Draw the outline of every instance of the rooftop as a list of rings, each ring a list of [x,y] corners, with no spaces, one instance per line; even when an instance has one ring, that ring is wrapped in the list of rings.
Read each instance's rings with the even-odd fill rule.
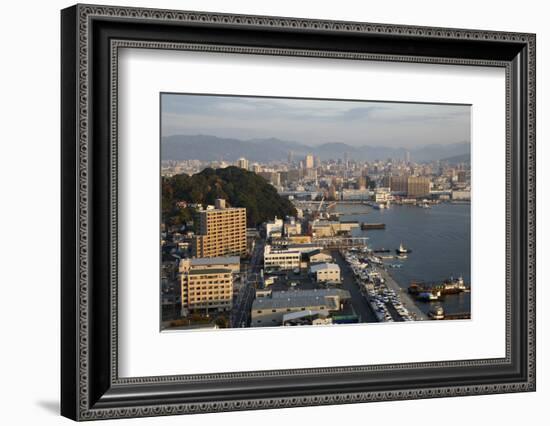
[[[321,270],[336,270],[340,271],[340,266],[334,263],[321,263],[319,264],[315,264],[310,266],[310,270],[314,273]]]
[[[263,297],[255,299],[252,306],[252,310],[293,308],[304,307],[324,306],[330,309],[339,309],[332,298],[337,296],[341,299],[349,299],[351,296],[347,290],[337,289],[312,289],[310,290],[300,290],[278,291],[273,291],[270,297]]]
[[[213,265],[224,264],[222,265],[240,263],[240,258],[237,256],[226,256],[222,257],[200,258],[194,258],[190,260],[192,266],[198,266]]]
[[[205,275],[224,274],[230,274],[233,272],[229,269],[219,268],[213,268],[211,269],[198,269],[189,271],[190,276],[191,275]]]

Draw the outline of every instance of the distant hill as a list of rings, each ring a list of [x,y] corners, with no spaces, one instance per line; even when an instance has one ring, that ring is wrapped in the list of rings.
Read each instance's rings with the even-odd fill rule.
[[[176,203],[180,201],[213,205],[218,197],[228,201],[229,205],[233,207],[245,207],[247,211],[247,225],[253,227],[266,221],[271,220],[276,216],[282,218],[296,215],[296,210],[289,200],[280,196],[274,187],[263,178],[256,174],[243,169],[231,166],[226,168],[215,169],[209,168],[191,176],[184,174],[162,178],[162,206],[163,222],[171,216],[179,214]]]
[[[450,163],[451,164],[470,163],[471,159],[471,155],[469,152],[468,154],[458,155],[441,159],[441,161]]]
[[[221,138],[209,135],[174,135],[162,138],[161,156],[162,160],[176,160],[195,159],[203,161],[210,161],[223,160],[233,162],[242,157],[258,162],[281,161],[287,159],[289,150],[293,152],[295,158],[299,158],[308,153],[312,153],[318,156],[323,160],[343,158],[347,151],[350,159],[362,161],[383,160],[388,158],[401,159],[405,158],[406,149],[402,148],[392,148],[381,145],[375,145],[353,146],[339,142],[326,143],[318,146],[310,146],[296,142],[282,140],[274,138],[243,140],[227,138]],[[465,141],[451,144],[428,145],[410,150],[411,160],[418,162],[426,162],[463,155],[470,155],[470,144]]]

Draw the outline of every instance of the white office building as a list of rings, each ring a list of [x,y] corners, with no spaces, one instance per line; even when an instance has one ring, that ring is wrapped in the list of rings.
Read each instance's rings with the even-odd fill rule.
[[[341,282],[341,273],[340,268],[337,264],[333,263],[321,263],[317,264],[310,265],[310,272],[317,282],[332,282],[337,283]]]

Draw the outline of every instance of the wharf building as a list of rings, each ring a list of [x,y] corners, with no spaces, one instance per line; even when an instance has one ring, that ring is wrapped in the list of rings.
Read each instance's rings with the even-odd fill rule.
[[[350,294],[347,290],[337,289],[315,289],[311,290],[302,290],[280,291],[267,292],[263,297],[257,297],[252,304],[251,315],[251,327],[278,326],[283,324],[284,316],[290,313],[309,311],[309,315],[316,314],[320,314],[324,317],[328,316],[333,313],[342,310],[344,302],[351,298]]]
[[[179,262],[179,272],[181,288],[181,305],[182,315],[185,316],[190,312],[228,311],[232,309],[233,293],[233,286],[234,274],[240,271],[240,258],[236,256],[234,257],[222,257],[207,259],[185,259]]]
[[[198,212],[198,231],[196,236],[193,241],[192,252],[194,257],[203,257],[236,256],[245,257],[247,253],[246,222],[246,208],[227,208],[224,200],[218,199],[214,208],[209,208]]]

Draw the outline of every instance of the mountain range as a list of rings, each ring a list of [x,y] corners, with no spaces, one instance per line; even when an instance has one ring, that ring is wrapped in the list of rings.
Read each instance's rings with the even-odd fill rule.
[[[162,160],[185,160],[194,159],[204,161],[212,161],[221,160],[233,162],[242,157],[246,158],[251,161],[266,162],[287,160],[289,152],[293,153],[295,159],[300,159],[308,153],[314,154],[324,160],[344,158],[346,152],[350,159],[361,161],[383,160],[388,158],[399,159],[404,159],[408,150],[411,160],[417,162],[425,162],[446,159],[456,159],[460,158],[469,159],[470,147],[469,142],[459,142],[445,145],[441,144],[427,145],[412,149],[394,148],[377,145],[352,146],[341,142],[326,143],[316,146],[310,146],[297,142],[281,140],[276,138],[256,139],[244,140],[218,137],[210,135],[170,135],[162,138],[161,153]]]

